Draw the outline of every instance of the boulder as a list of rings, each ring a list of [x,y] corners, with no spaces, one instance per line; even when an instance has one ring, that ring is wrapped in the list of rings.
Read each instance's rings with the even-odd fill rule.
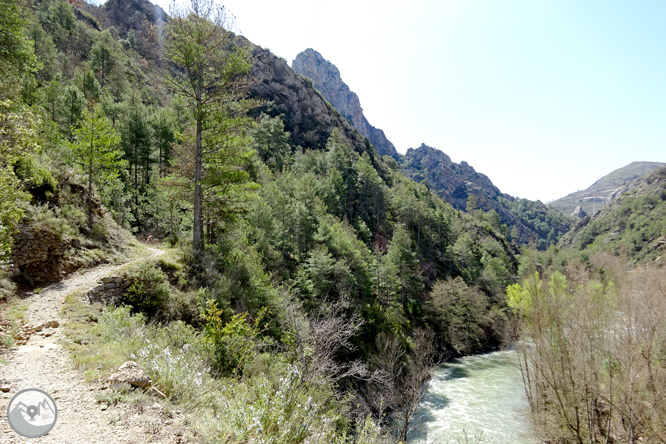
[[[127,361],[120,366],[117,371],[108,378],[111,383],[126,383],[132,386],[142,388],[150,388],[152,383],[151,379],[146,372],[134,361]]]

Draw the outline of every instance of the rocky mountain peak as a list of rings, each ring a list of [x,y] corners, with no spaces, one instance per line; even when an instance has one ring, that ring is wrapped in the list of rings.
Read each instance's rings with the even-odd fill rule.
[[[282,59],[274,55],[271,51],[252,44],[243,37],[239,35],[236,39],[236,45],[251,47],[252,68],[250,74],[251,83],[250,96],[266,100],[266,105],[255,109],[255,113],[264,112],[270,115],[277,115],[283,118],[286,130],[290,132],[291,142],[304,148],[315,149],[324,149],[327,141],[333,129],[337,128],[353,149],[360,153],[367,150],[366,141],[358,130],[354,129],[351,122],[341,116],[313,85],[313,81],[298,74]]]
[[[442,151],[422,143],[417,149],[410,148],[401,160],[402,168],[406,175],[418,182],[425,180],[442,197],[456,208],[464,210],[467,204],[467,200],[470,193],[474,194],[482,203],[481,207],[487,210],[492,209],[497,205],[491,203],[503,195],[487,176],[477,172],[466,162],[454,163],[449,156]],[[485,201],[491,206],[486,209]]]
[[[365,117],[357,94],[350,90],[349,86],[342,81],[339,69],[314,49],[309,48],[298,54],[291,66],[295,72],[311,79],[315,88],[321,92],[325,99],[363,135],[368,139],[378,153],[384,155],[389,155],[397,159],[399,156],[394,146],[386,137],[383,131],[371,125]]]

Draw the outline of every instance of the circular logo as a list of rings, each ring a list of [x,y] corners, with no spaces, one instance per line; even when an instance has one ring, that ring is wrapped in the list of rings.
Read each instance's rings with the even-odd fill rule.
[[[20,435],[29,438],[35,438],[40,437],[46,434],[52,429],[56,422],[57,418],[57,409],[54,400],[45,392],[38,389],[30,388],[18,392],[11,400],[7,408],[7,412],[9,423],[13,430]]]

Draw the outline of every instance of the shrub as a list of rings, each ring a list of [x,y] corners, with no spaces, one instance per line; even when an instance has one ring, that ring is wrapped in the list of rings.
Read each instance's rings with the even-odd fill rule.
[[[170,290],[168,282],[168,276],[160,269],[156,267],[154,262],[145,262],[126,272],[125,277],[132,282],[121,302],[132,307],[132,313],[141,313],[146,315],[150,319],[155,319],[158,315],[167,312],[167,305],[169,300]]]
[[[225,324],[222,317],[223,311],[219,309],[214,301],[210,301],[203,315],[206,322],[205,327],[206,336],[213,346],[215,363],[218,370],[222,374],[242,375],[245,366],[253,360],[262,343],[259,337],[268,325],[262,327],[261,323],[268,312],[267,308],[262,309],[253,321],[248,322],[247,313],[233,315],[230,321]]]
[[[25,190],[31,193],[35,201],[44,203],[50,200],[56,192],[58,183],[51,173],[48,168],[43,165],[38,163],[33,157],[25,156],[18,159],[13,166],[15,175],[20,179]]]

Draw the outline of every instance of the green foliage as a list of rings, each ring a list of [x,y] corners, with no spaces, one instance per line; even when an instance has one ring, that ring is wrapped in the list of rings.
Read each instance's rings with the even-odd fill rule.
[[[259,120],[259,124],[253,131],[252,136],[254,148],[263,161],[268,165],[273,167],[278,171],[282,171],[284,165],[290,163],[291,148],[288,143],[289,139],[289,132],[284,132],[284,124],[281,118],[277,117],[272,117],[262,114]]]
[[[642,262],[655,259],[660,255],[659,242],[666,234],[666,169],[661,169],[652,174],[640,185],[618,197],[601,210],[596,217],[584,221],[563,239],[563,246],[590,253],[604,251],[615,255],[624,256],[632,262]]]
[[[230,375],[241,376],[245,368],[255,357],[261,345],[260,336],[267,328],[267,324],[261,324],[269,313],[267,308],[261,309],[253,321],[248,322],[247,313],[232,315],[229,322],[223,323],[223,311],[219,309],[214,301],[210,300],[202,316],[205,322],[204,329],[206,336],[213,346],[216,368],[222,375]]]
[[[57,189],[57,181],[53,176],[48,168],[40,163],[33,157],[21,157],[14,163],[13,167],[15,175],[22,182],[22,188],[29,192],[37,202],[43,203],[52,198]]]
[[[539,250],[545,250],[548,246],[556,244],[563,235],[573,227],[573,221],[567,216],[559,210],[548,206],[539,201],[531,201],[527,199],[517,199],[511,200],[500,198],[500,203],[511,211],[520,221],[525,226],[534,234],[532,240],[536,243]],[[520,238],[511,240],[520,241]]]
[[[165,78],[170,89],[181,96],[187,102],[194,122],[180,154],[178,174],[190,180],[193,209],[193,248],[197,254],[202,251],[204,243],[203,233],[204,225],[214,225],[226,219],[231,215],[244,212],[248,193],[254,186],[248,182],[249,175],[243,167],[248,164],[254,153],[246,148],[248,144],[247,133],[253,121],[245,116],[252,103],[244,98],[246,93],[241,80],[250,70],[248,50],[235,45],[231,34],[225,27],[229,18],[225,10],[210,0],[194,0],[185,8],[179,9],[174,6],[171,19],[165,29],[164,53],[171,71]]]
[[[432,317],[437,327],[443,333],[443,338],[457,354],[464,355],[478,352],[491,345],[495,345],[494,340],[500,339],[506,327],[506,316],[499,312],[492,310],[487,297],[476,288],[467,286],[461,277],[437,282],[434,286],[427,304],[428,315]],[[496,337],[489,336],[484,327],[491,331]]]
[[[100,107],[96,106],[93,110],[84,110],[82,124],[74,132],[75,142],[71,144],[72,151],[79,161],[81,166],[86,173],[88,185],[88,225],[92,229],[93,221],[92,198],[92,189],[93,183],[101,189],[113,186],[122,165],[122,158],[118,146],[120,139],[117,133],[103,113]]]
[[[16,176],[13,165],[21,159],[33,155],[37,150],[36,139],[37,127],[39,120],[29,111],[9,100],[0,100],[0,194],[2,198],[0,202],[0,262],[5,262],[9,256],[16,226],[23,215],[25,206],[29,200],[29,195],[22,190],[20,179]]]
[[[498,343],[504,328],[504,286],[513,282],[517,264],[497,213],[460,214],[422,185],[403,177],[394,159],[377,157],[369,147],[350,148],[347,135],[335,129],[324,146],[291,146],[292,137],[283,127],[291,116],[248,118],[246,111],[260,104],[245,97],[251,50],[220,26],[228,17],[210,2],[196,0],[169,21],[164,35],[95,29],[82,11],[61,0],[38,1],[28,33],[44,66],[22,77],[23,99],[45,123],[28,131],[31,115],[23,105],[8,104],[26,136],[18,157],[35,150],[36,128],[41,128],[45,160],[10,162],[26,187],[53,187],[48,171],[61,183],[50,206],[29,207],[28,219],[68,238],[87,233],[85,203],[99,216],[108,211],[119,224],[147,237],[167,238],[185,252],[184,263],[165,259],[128,270],[131,283],[123,300],[129,307],[105,311],[100,318],[99,356],[77,348],[77,361],[89,366],[96,359],[135,359],[148,370],[156,386],[174,400],[197,409],[198,428],[206,440],[237,443],[253,441],[328,443],[338,440],[372,442],[380,437],[378,426],[382,418],[368,418],[341,395],[347,385],[334,382],[349,369],[377,354],[377,337],[394,338],[404,352],[415,354],[414,331],[424,326],[436,329],[443,352],[469,353]],[[340,347],[328,348],[339,329],[322,336],[322,324],[332,319],[355,323]],[[200,229],[202,244],[191,249],[182,239]],[[88,180],[87,193],[72,178],[83,170]],[[10,205],[14,223],[21,214],[20,203]],[[15,174],[5,188],[18,191]],[[193,213],[199,195],[200,219]],[[93,229],[111,233],[103,223]],[[158,38],[166,53],[157,54]],[[156,75],[169,84],[164,90]]]
[[[125,272],[124,276],[130,283],[123,296],[122,303],[126,304],[132,307],[132,313],[140,313],[151,319],[158,317],[166,312],[170,294],[168,278],[166,274],[152,262],[145,262],[132,269]]]
[[[5,88],[9,87],[9,82],[11,78],[18,79],[22,73],[27,71],[35,66],[36,60],[33,47],[28,39],[25,38],[24,31],[28,21],[28,13],[25,2],[18,0],[2,0],[0,3],[0,35],[0,76],[2,80],[0,84],[0,99],[4,99],[7,92]]]

